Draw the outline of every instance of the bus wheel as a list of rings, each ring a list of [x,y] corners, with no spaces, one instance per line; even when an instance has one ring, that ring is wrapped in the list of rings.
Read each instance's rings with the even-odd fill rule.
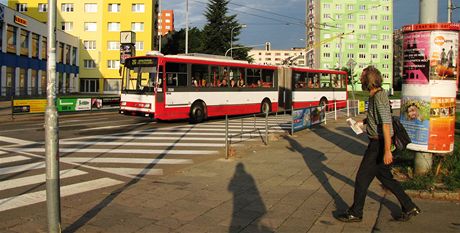
[[[320,106],[322,107],[323,105],[325,107],[325,111],[329,110],[328,109],[328,104],[327,106],[328,102],[327,100],[324,96],[323,98],[321,98],[319,105]]]
[[[266,114],[270,113],[271,109],[271,104],[269,100],[268,99],[264,99],[261,104],[261,113],[265,113]]]
[[[205,115],[203,104],[199,103],[196,103],[192,105],[190,113],[190,122],[196,124],[204,121]]]

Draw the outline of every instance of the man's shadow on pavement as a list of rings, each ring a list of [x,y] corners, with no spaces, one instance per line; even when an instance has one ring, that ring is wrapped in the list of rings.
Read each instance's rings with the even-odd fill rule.
[[[266,207],[261,197],[253,177],[245,171],[244,165],[240,162],[236,166],[234,174],[228,186],[228,190],[233,193],[233,206],[232,219],[229,228],[229,233],[242,232],[240,231],[259,233],[271,233],[274,231],[260,223],[261,217],[267,213]]]
[[[333,187],[328,179],[328,176],[332,176],[346,184],[354,188],[355,182],[349,178],[337,172],[325,165],[327,158],[324,153],[308,147],[305,147],[298,142],[294,139],[288,136],[283,137],[290,143],[290,147],[287,148],[292,151],[296,151],[301,154],[304,161],[308,168],[317,179],[333,200],[336,208],[332,213],[333,216],[337,218],[339,214],[343,213],[349,206],[347,204],[339,194]],[[398,209],[400,209],[398,205],[390,201],[385,201],[384,204],[387,208],[391,210],[393,217],[399,216]],[[380,203],[385,197],[377,194],[371,191],[368,191],[368,196],[377,202]]]

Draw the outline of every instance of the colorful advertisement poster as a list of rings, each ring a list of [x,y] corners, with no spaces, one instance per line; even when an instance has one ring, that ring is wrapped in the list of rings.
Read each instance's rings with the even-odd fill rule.
[[[59,112],[62,112],[75,111],[76,99],[63,99],[59,98],[57,102],[57,108]]]
[[[27,99],[25,100],[13,100],[13,113],[41,113],[45,112],[47,101],[46,99]]]
[[[428,145],[428,150],[433,151],[452,151],[454,146],[455,120],[456,102],[456,98],[440,97],[434,97],[431,99],[430,120],[430,125]]]
[[[427,84],[428,82],[430,67],[429,61],[431,32],[420,31],[422,32],[413,32],[404,34],[403,45],[403,54],[404,58],[403,71],[403,83],[408,84]]]
[[[428,145],[430,118],[430,96],[404,96],[401,101],[401,112],[400,119],[406,130],[411,139],[412,143],[418,146],[423,146],[419,149],[424,149]]]
[[[458,32],[448,31],[432,31],[431,34],[430,61],[430,80],[456,80],[457,74],[458,40],[459,35]]]
[[[311,126],[310,115],[310,108],[304,108],[306,109],[301,109],[293,111],[293,123],[294,131],[298,131],[309,128]]]
[[[311,108],[310,117],[311,125],[314,125],[319,124],[325,121],[325,107],[323,106],[317,106],[319,107],[315,107]]]
[[[92,98],[91,101],[91,109],[93,110],[97,110],[102,109],[103,105],[102,99],[96,98]]]

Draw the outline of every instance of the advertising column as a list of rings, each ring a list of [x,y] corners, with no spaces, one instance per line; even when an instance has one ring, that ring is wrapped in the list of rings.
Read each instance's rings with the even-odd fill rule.
[[[447,153],[454,150],[455,113],[458,69],[458,56],[459,50],[458,45],[460,24],[422,24],[410,25],[403,27],[404,36],[403,43],[404,56],[403,81],[400,118],[413,142],[407,148],[416,151],[434,153]]]

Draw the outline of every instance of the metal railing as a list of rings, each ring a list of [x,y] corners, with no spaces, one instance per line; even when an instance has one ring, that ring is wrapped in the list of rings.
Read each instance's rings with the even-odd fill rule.
[[[292,111],[297,109],[286,109],[282,111],[266,113],[252,114],[233,117],[225,116],[225,159],[228,159],[230,147],[233,138],[238,137],[243,141],[244,135],[249,135],[249,139],[252,139],[254,133],[259,135],[262,139],[265,145],[268,145],[269,141],[269,131],[275,126],[279,126],[282,130],[284,125],[289,125],[289,130],[284,130],[291,135],[294,135],[294,123],[292,119]],[[351,117],[351,115],[356,116],[359,114],[359,100],[348,100],[344,101],[335,101],[326,105],[325,124],[327,124],[327,119],[332,117],[335,121],[341,116]],[[229,134],[229,123],[232,121],[240,121],[240,126],[239,133],[235,134]],[[257,127],[257,119],[264,116],[264,128]],[[244,130],[245,124],[248,122],[254,123],[250,130]],[[290,121],[286,122],[286,121],[281,122],[279,118],[280,115],[285,116],[281,119],[285,119],[288,114]],[[270,125],[269,122],[269,116],[275,116],[275,123]],[[347,105],[343,108],[338,108],[337,105]]]

